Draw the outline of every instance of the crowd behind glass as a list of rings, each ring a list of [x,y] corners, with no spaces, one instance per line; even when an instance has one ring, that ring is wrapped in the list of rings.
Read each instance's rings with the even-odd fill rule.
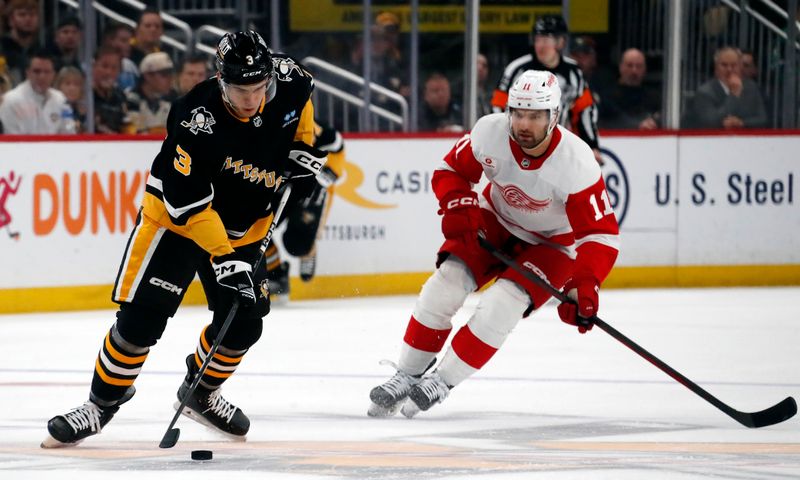
[[[98,41],[91,66],[82,66],[80,52],[84,25],[78,17],[63,14],[47,32],[45,45],[40,45],[41,11],[37,0],[11,0],[4,4],[0,52],[0,120],[4,134],[73,134],[86,132],[86,75],[91,79],[96,134],[164,134],[170,102],[213,74],[212,59],[208,54],[178,55],[161,45],[164,26],[159,10],[145,9],[134,27],[108,21],[97,35]],[[497,36],[482,36],[476,67],[478,82],[478,116],[497,111],[497,88],[504,71],[521,55],[538,55],[537,43],[552,42],[566,62],[575,62],[582,72],[594,110],[594,120],[601,131],[616,129],[650,130],[662,128],[663,61],[632,45],[617,45],[606,35],[572,33],[536,35],[533,31],[528,35],[514,34],[497,43]],[[412,92],[408,54],[409,35],[402,31],[400,18],[393,13],[376,11],[371,29],[370,68],[371,80],[409,99],[416,94],[420,108],[415,123],[419,131],[457,132],[469,129],[465,124],[462,105],[463,77],[463,38],[455,34],[429,34],[421,36],[418,92]],[[707,81],[698,87],[684,104],[681,127],[725,129],[774,127],[768,107],[771,103],[759,80],[760,59],[733,44],[715,48],[712,64],[707,66]],[[365,55],[360,34],[324,33],[305,34],[288,34],[281,50],[300,59],[312,55],[359,75],[362,74]],[[345,132],[355,129],[334,125]],[[503,44],[501,54],[495,45]]]

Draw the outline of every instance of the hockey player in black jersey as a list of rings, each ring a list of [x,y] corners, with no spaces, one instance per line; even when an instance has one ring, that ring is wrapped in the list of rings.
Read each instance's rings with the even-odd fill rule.
[[[603,164],[599,149],[599,143],[597,123],[598,113],[588,86],[578,65],[574,60],[561,53],[566,44],[568,33],[567,24],[561,15],[543,15],[536,20],[532,28],[531,37],[532,52],[510,62],[506,67],[493,94],[492,107],[495,112],[502,112],[507,104],[509,89],[520,75],[527,70],[550,71],[556,75],[562,91],[562,101],[560,123],[575,133],[593,149],[598,163]]]
[[[240,304],[230,328],[182,413],[235,438],[244,439],[251,423],[242,411],[220,395],[220,385],[232,375],[248,350],[262,335],[262,318],[270,311],[265,269],[252,270],[262,238],[266,235],[279,194],[275,194],[288,175],[296,193],[304,197],[316,183],[315,177],[324,165],[325,154],[313,148],[312,77],[289,56],[271,53],[260,34],[250,31],[223,35],[216,53],[217,74],[174,102],[169,115],[166,138],[152,165],[141,209],[127,245],[111,297],[120,305],[116,320],[103,341],[94,368],[89,398],[84,404],[47,422],[49,434],[42,447],[71,446],[100,431],[135,391],[133,385],[150,351],[175,313],[196,272],[201,279],[214,319],[201,331],[196,350],[186,358],[188,372],[176,395],[182,400],[194,375],[199,370],[236,296]]]

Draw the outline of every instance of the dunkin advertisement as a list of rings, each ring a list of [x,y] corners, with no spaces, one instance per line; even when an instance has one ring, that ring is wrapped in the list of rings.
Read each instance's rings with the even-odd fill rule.
[[[0,262],[3,272],[0,276],[0,289],[11,288],[107,284],[113,283],[128,235],[136,219],[151,161],[159,147],[159,143],[151,141],[91,141],[87,142],[42,142],[22,143],[0,142],[0,236]]]

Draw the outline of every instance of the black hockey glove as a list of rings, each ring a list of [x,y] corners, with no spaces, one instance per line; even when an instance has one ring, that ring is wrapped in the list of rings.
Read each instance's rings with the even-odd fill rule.
[[[292,196],[297,199],[306,198],[311,195],[314,190],[319,184],[318,180],[319,176],[323,170],[327,157],[326,153],[299,141],[294,141],[289,154],[289,163],[288,170],[284,175],[293,186],[293,191]]]
[[[256,304],[256,298],[252,276],[252,266],[248,263],[237,258],[236,253],[232,253],[218,257],[214,257],[212,261],[216,279],[220,286],[234,290],[238,296],[241,304],[244,306],[251,306]]]
[[[327,153],[299,141],[295,141],[292,145],[289,154],[289,159],[294,163],[297,168],[293,168],[293,177],[309,175],[314,176],[319,175],[327,160]]]

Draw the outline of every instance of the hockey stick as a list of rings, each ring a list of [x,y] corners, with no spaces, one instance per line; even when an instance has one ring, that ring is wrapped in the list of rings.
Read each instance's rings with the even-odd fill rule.
[[[230,326],[240,305],[239,297],[235,296],[230,310],[203,363],[195,375],[194,379],[187,392],[180,404],[159,444],[159,448],[171,448],[176,445],[180,435],[180,428],[174,427],[189,399],[196,389],[211,360],[216,353]],[[264,254],[271,240],[273,233],[286,205],[292,190],[291,184],[287,184],[267,233],[261,243],[258,257],[251,271],[256,272],[264,260]]]
[[[671,367],[623,334],[599,318],[595,316],[588,320],[635,352],[678,382],[744,426],[751,428],[758,428],[780,423],[794,416],[797,411],[797,404],[791,396],[768,408],[757,412],[745,412],[739,411],[722,402],[704,389]],[[555,288],[544,279],[525,269],[512,259],[496,248],[483,237],[478,237],[479,244],[496,258],[545,290],[561,302],[576,303],[562,291]]]

